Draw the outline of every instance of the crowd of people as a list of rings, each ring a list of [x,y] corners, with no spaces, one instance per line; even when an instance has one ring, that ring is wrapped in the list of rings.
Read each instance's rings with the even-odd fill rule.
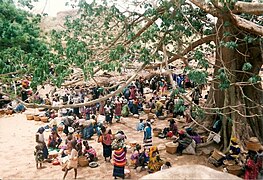
[[[142,170],[148,169],[148,172],[151,173],[171,167],[171,162],[163,162],[157,147],[153,142],[153,130],[152,125],[154,121],[155,117],[149,117],[145,119],[140,118],[147,110],[154,114],[157,118],[165,117],[170,118],[167,125],[159,134],[160,138],[167,138],[178,144],[176,153],[178,156],[187,151],[195,152],[196,144],[201,143],[203,139],[191,128],[179,129],[174,119],[180,117],[184,118],[188,124],[196,117],[195,109],[189,106],[189,102],[186,102],[172,93],[167,93],[172,89],[171,84],[166,77],[156,76],[146,80],[141,77],[127,86],[121,93],[106,100],[91,105],[79,107],[74,105],[81,103],[85,103],[91,100],[99,99],[117,89],[118,87],[110,89],[97,86],[92,87],[80,86],[76,86],[73,88],[66,88],[56,89],[43,96],[36,92],[34,94],[30,88],[30,81],[22,81],[21,87],[21,98],[23,102],[50,105],[54,107],[64,105],[71,105],[73,108],[61,108],[57,111],[53,109],[46,108],[42,114],[50,119],[49,124],[38,129],[36,135],[37,149],[41,149],[43,152],[44,159],[49,160],[49,151],[55,149],[59,151],[60,163],[64,172],[64,180],[69,170],[73,169],[77,178],[78,156],[85,156],[88,162],[93,162],[98,160],[97,149],[93,148],[89,142],[95,134],[102,145],[103,157],[105,161],[113,161],[113,177],[118,177],[125,178],[125,167],[128,158],[136,168],[141,167]],[[124,131],[112,132],[111,125],[122,121],[123,117],[128,117],[130,116],[139,117],[138,123],[134,129],[143,132],[142,138],[142,142],[135,145],[131,157],[127,157],[127,149],[125,141],[126,137]],[[202,88],[191,82],[187,75],[172,75],[178,89],[187,89],[192,92],[190,96],[194,104],[199,105],[202,97]],[[22,112],[26,109],[20,102],[15,105],[8,104],[8,108],[14,110],[14,112]],[[222,123],[219,118],[215,118],[215,122],[212,130],[217,133],[220,131]],[[235,142],[232,140],[232,148],[228,158],[232,158],[240,152],[234,148]],[[252,158],[249,154],[247,161],[247,169],[253,166]],[[47,142],[45,142],[44,131],[50,129],[50,134]],[[66,135],[66,139],[61,138],[58,131],[62,131]],[[252,177],[250,172],[246,177]],[[207,99],[207,93],[203,98]],[[262,169],[263,168],[258,168],[258,172]],[[150,92],[147,97],[145,95]]]

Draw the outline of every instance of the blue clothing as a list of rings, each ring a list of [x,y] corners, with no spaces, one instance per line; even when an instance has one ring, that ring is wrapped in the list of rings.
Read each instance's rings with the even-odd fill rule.
[[[151,139],[152,137],[152,128],[148,126],[147,126],[144,131],[144,140],[147,139]]]
[[[93,136],[94,132],[93,127],[93,125],[92,125],[85,127],[83,130],[83,135],[84,139],[88,139]]]
[[[136,129],[138,131],[143,131],[144,129],[144,123],[138,123]]]

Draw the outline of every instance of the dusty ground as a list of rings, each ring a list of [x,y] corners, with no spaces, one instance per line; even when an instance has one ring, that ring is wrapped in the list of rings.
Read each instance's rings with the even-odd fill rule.
[[[33,152],[35,144],[35,133],[40,126],[46,125],[45,123],[36,121],[27,121],[25,114],[17,114],[13,115],[5,115],[0,118],[0,145],[1,153],[0,158],[2,161],[0,171],[0,179],[60,179],[64,176],[60,166],[55,166],[50,163],[45,163],[43,169],[36,169]],[[88,142],[96,149],[99,156],[99,167],[93,169],[89,167],[80,167],[78,170],[78,179],[111,179],[113,167],[111,163],[103,161],[102,152],[102,145],[97,142],[97,136],[95,136]],[[207,156],[184,155],[179,157],[166,153],[164,146],[164,144],[170,140],[165,140],[154,137],[153,140],[154,145],[158,145],[160,150],[161,158],[166,161],[167,160],[171,162],[173,166],[182,165],[200,164],[210,166],[207,162]],[[127,118],[122,121],[126,123],[114,123],[111,127],[112,131],[123,130],[127,136],[127,142],[136,140],[138,143],[142,143],[143,134],[134,130],[138,119],[131,118]],[[147,174],[145,171],[139,173],[135,170],[131,168],[131,179],[137,179]],[[154,123],[153,128],[157,126],[163,127],[168,125],[167,120],[158,120]],[[67,177],[69,179],[73,178],[74,171],[70,171]],[[131,154],[131,150],[129,148],[127,158],[129,159]],[[45,138],[47,138],[50,132],[45,132]],[[29,111],[35,111],[34,109]]]

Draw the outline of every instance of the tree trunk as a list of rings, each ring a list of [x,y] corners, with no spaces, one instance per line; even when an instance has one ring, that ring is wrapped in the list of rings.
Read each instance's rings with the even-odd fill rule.
[[[219,83],[212,83],[208,98],[208,102],[215,103],[215,106],[224,109],[220,112],[224,114],[222,131],[224,148],[225,151],[229,144],[229,140],[232,136],[236,136],[242,141],[246,140],[250,136],[256,136],[262,144],[263,140],[263,112],[262,108],[263,94],[261,82],[251,85],[240,85],[241,82],[247,82],[252,73],[258,75],[263,62],[262,57],[262,52],[260,46],[260,40],[249,44],[241,41],[245,36],[249,34],[231,25],[229,26],[225,26],[226,21],[231,22],[231,19],[226,16],[223,16],[217,20],[217,25],[216,54],[216,59],[214,71],[214,77],[216,77],[219,68],[224,68],[229,80],[231,84],[229,88],[224,90],[219,90]],[[243,63],[249,62],[254,67],[248,72],[242,71]],[[239,47],[233,48],[225,47],[222,43],[226,43],[227,42],[236,42]],[[226,36],[226,32],[230,32],[230,35]],[[211,98],[215,98],[212,101]]]

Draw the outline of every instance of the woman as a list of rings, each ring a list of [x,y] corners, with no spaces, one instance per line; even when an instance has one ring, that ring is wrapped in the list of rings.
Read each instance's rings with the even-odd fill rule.
[[[258,176],[259,172],[258,167],[254,159],[255,159],[255,157],[257,153],[253,151],[251,151],[249,150],[246,163],[245,166],[245,174],[244,179],[247,180],[254,180],[258,178]]]
[[[42,147],[42,148],[44,159],[48,159],[48,150],[45,142],[44,135],[43,133],[45,129],[43,128],[45,127],[40,127],[37,132],[36,135],[36,141],[38,144],[38,146]]]
[[[65,152],[68,156],[68,160],[64,169],[62,169],[66,171],[65,172],[63,178],[64,179],[65,179],[67,174],[69,170],[74,169],[75,175],[75,180],[77,177],[77,173],[78,157],[78,151],[76,149],[76,141],[71,141],[71,142],[67,144],[67,150]]]
[[[88,141],[84,141],[83,144],[85,148],[83,152],[83,155],[87,157],[87,159],[89,162],[93,162],[93,161],[97,160],[97,154],[95,150],[91,145],[90,147]]]
[[[152,173],[156,172],[160,170],[163,164],[163,162],[160,158],[159,152],[156,146],[152,146],[150,149],[149,156],[149,162],[148,164],[149,172]]]
[[[180,130],[179,132],[178,130],[179,138],[174,141],[174,143],[178,142],[179,144],[177,148],[177,155],[180,156],[182,155],[183,150],[187,148],[192,142],[193,141],[191,137],[183,130]]]
[[[152,129],[149,121],[148,123],[147,121],[146,126],[144,130],[144,139],[143,137],[144,148],[149,149],[152,145]]]
[[[51,132],[51,135],[49,135],[48,146],[50,148],[58,148],[62,141],[61,137],[59,136],[55,128],[53,128]]]
[[[122,103],[119,98],[118,96],[115,102],[115,117],[117,120],[118,122],[120,119],[122,107]]]
[[[103,155],[105,159],[106,162],[107,160],[107,159],[109,156],[111,160],[112,157],[112,150],[111,146],[113,139],[113,138],[110,128],[107,132],[106,128],[102,128],[102,139],[103,151]]]
[[[122,109],[121,113],[123,117],[128,117],[129,113],[129,109],[128,105],[127,100],[124,100],[124,104],[125,104],[122,108]]]
[[[127,151],[124,143],[125,135],[119,133],[115,136],[116,138],[112,144],[114,150],[113,157],[113,166],[114,164],[113,175],[116,180],[118,176],[124,179],[125,175],[124,171],[126,163],[126,153]]]

